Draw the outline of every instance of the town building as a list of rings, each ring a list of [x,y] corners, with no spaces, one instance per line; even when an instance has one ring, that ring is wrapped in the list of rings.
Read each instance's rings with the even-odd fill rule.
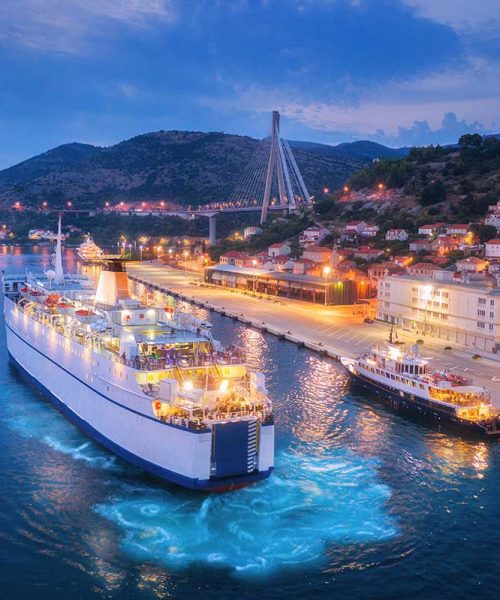
[[[489,264],[488,261],[478,257],[469,257],[456,261],[455,266],[457,271],[460,272],[478,273],[487,270]]]
[[[448,254],[459,249],[459,241],[457,238],[449,236],[439,236],[431,242],[431,250],[439,255],[443,256]]]
[[[484,221],[486,225],[490,225],[496,227],[497,231],[500,230],[500,200],[494,205],[489,207],[489,211]]]
[[[377,318],[384,321],[395,324],[418,335],[427,335],[433,338],[442,340],[444,345],[458,344],[481,350],[497,352],[500,348],[500,289],[489,284],[473,282],[468,283],[458,282],[446,276],[443,280],[439,279],[440,273],[435,273],[434,277],[398,276],[387,276],[379,279],[377,299]]]
[[[426,251],[432,251],[431,240],[414,240],[409,243],[409,250],[416,253]]]
[[[243,237],[247,240],[256,235],[258,235],[262,233],[262,229],[260,227],[254,226],[250,226],[245,228],[243,233]]]
[[[361,246],[354,251],[354,257],[362,260],[369,261],[375,260],[383,255],[383,250],[376,249],[366,246]]]
[[[367,224],[366,226],[361,229],[360,235],[363,237],[368,237],[372,238],[377,236],[380,230],[380,229],[377,225],[371,224]]]
[[[408,232],[404,229],[397,228],[393,229],[389,229],[386,233],[385,236],[385,240],[390,241],[404,241],[408,240]]]
[[[451,224],[453,225],[449,225],[446,229],[446,235],[467,236],[470,232],[470,224]]]
[[[327,279],[323,277],[257,269],[218,264],[205,269],[205,281],[212,284],[235,289],[250,290],[269,295],[298,299],[322,304],[335,305],[351,305],[357,301],[356,286],[354,282],[335,279]]]
[[[352,221],[346,224],[344,228],[344,232],[348,234],[352,234],[357,235],[361,234],[364,228],[368,226],[368,223],[361,221],[355,220],[357,221]]]
[[[500,259],[500,238],[496,238],[491,240],[490,240],[485,243],[485,257],[493,259]]]
[[[308,228],[301,233],[299,239],[299,243],[302,247],[306,247],[310,245],[318,244],[324,240],[328,236],[330,232],[327,228],[317,225]]]
[[[434,271],[440,270],[440,267],[432,263],[428,262],[419,262],[412,265],[408,266],[407,271],[410,276],[432,277]]]
[[[225,265],[236,265],[240,266],[251,258],[245,253],[238,251],[234,250],[230,250],[220,256],[219,260],[220,264]]]
[[[394,262],[390,261],[384,261],[386,262],[372,264],[368,267],[367,272],[368,276],[373,279],[377,279],[384,276],[389,274],[394,275],[403,275],[407,272],[405,268],[398,264]]]
[[[286,242],[280,242],[272,244],[268,248],[268,256],[272,258],[281,255],[289,255],[291,252],[291,247],[289,242],[285,241]]]
[[[433,224],[424,225],[419,227],[418,232],[421,235],[433,236],[437,235],[441,233],[445,233],[448,225],[444,223],[437,223]]]
[[[304,249],[302,257],[309,259],[317,263],[330,262],[332,251],[330,248],[316,245],[312,245],[305,249]]]

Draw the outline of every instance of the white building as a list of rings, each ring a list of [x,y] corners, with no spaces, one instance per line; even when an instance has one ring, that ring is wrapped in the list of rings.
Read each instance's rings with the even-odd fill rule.
[[[407,330],[413,331],[417,335],[425,335],[443,341],[443,345],[464,345],[478,350],[495,351],[500,350],[500,288],[482,283],[459,283],[445,279],[404,276],[389,276],[379,279],[378,287],[377,318],[387,322],[394,323]]]
[[[306,246],[316,244],[318,244],[322,241],[328,236],[330,232],[327,228],[317,225],[308,228],[302,232],[299,238],[299,244],[302,246]]]
[[[268,247],[268,256],[271,258],[282,255],[289,255],[291,252],[291,247],[289,242],[284,242],[274,243]]]
[[[485,218],[485,225],[491,225],[497,228],[497,230],[500,230],[500,200],[494,205],[489,207],[489,212]]]
[[[408,238],[408,232],[404,229],[396,228],[394,229],[390,229],[386,232],[385,239],[388,241],[406,241]]]
[[[255,226],[251,226],[244,229],[244,235],[243,233],[244,238],[248,240],[249,239],[254,236],[262,233],[262,229],[259,227]]]
[[[470,224],[451,224],[453,225],[449,225],[446,229],[446,234],[449,235],[462,236],[466,236],[469,234],[470,230]]]
[[[419,227],[418,232],[421,235],[433,236],[446,231],[447,225],[443,223],[437,223],[433,224],[424,225]]]
[[[500,258],[500,238],[495,238],[485,243],[485,257],[494,259],[496,258]]]
[[[376,225],[370,224],[368,224],[361,230],[360,235],[364,237],[375,237],[378,235],[380,228]]]
[[[361,233],[365,227],[367,227],[367,223],[363,221],[351,221],[345,225],[344,232],[347,233],[356,234],[356,235]]]

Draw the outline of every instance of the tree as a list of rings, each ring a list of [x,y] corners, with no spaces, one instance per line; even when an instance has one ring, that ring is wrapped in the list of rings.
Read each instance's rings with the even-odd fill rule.
[[[473,223],[471,226],[471,230],[474,235],[476,239],[478,239],[480,243],[486,242],[496,237],[497,231],[495,226],[489,225],[485,225],[477,223]]]
[[[441,180],[436,180],[425,186],[422,190],[421,196],[419,201],[422,206],[429,206],[443,202],[446,200],[446,188]]]
[[[482,144],[483,140],[482,136],[476,133],[477,134],[466,134],[462,135],[459,139],[459,145],[461,150],[475,150],[479,148]]]

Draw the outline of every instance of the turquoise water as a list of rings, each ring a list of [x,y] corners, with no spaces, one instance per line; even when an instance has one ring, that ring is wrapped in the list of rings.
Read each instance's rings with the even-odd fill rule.
[[[198,494],[163,484],[121,461],[83,436],[44,400],[24,384],[7,361],[3,330],[1,334],[0,468],[2,507],[0,514],[0,582],[2,597],[85,598],[97,595],[112,598],[204,597],[327,598],[465,598],[474,593],[481,598],[495,598],[498,563],[495,534],[500,522],[499,444],[451,437],[405,420],[353,392],[337,364],[218,316],[197,311],[214,323],[214,335],[226,343],[236,340],[247,349],[253,366],[265,371],[276,410],[276,472],[269,480],[233,493],[217,495]],[[18,271],[41,256],[15,256],[9,253],[0,256],[1,267]]]

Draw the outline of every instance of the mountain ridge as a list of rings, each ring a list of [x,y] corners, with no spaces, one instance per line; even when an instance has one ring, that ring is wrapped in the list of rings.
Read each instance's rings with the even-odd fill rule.
[[[33,206],[45,199],[57,205],[70,198],[88,206],[100,205],[106,200],[146,200],[165,199],[178,204],[201,203],[228,198],[259,142],[251,137],[224,133],[174,130],[166,131],[161,130],[142,134],[106,147],[74,142],[63,144],[8,168],[0,171],[0,203],[7,207],[19,199]],[[324,187],[338,188],[356,171],[373,158],[374,153],[393,150],[372,142],[348,143],[342,148],[309,142],[290,142],[311,193],[319,194]]]

